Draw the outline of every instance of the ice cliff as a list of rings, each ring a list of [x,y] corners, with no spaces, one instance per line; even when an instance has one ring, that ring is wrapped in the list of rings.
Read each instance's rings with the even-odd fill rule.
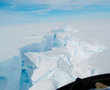
[[[98,73],[95,68],[90,65],[89,64],[88,58],[92,57],[92,56],[100,53],[103,52],[104,48],[103,46],[97,44],[92,44],[83,40],[81,40],[73,36],[73,32],[74,33],[72,30],[64,29],[60,28],[60,29],[49,31],[51,32],[46,33],[46,34],[43,39],[40,43],[33,43],[20,48],[19,50],[20,54],[19,56],[14,56],[13,58],[6,60],[4,61],[6,62],[0,62],[0,90],[38,90],[37,88],[42,84],[44,85],[46,81],[50,83],[49,85],[53,84],[55,86],[51,88],[58,88],[70,82],[74,81],[76,77],[84,77],[93,75]]]

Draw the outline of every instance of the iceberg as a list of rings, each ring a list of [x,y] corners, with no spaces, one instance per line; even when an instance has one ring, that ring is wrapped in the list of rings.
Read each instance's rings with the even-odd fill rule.
[[[30,51],[26,51],[24,55],[28,57],[27,58],[35,64],[36,68],[33,72],[31,79],[33,84],[33,86],[32,87],[41,81],[47,79],[47,80],[49,79],[53,80],[56,84],[56,88],[58,88],[64,85],[73,81],[78,77],[84,78],[85,77],[97,74],[97,70],[88,63],[88,59],[94,55],[100,53],[105,49],[104,47],[97,44],[93,45],[91,43],[78,39],[71,35],[70,31],[65,30],[61,29],[56,29],[58,30],[54,30],[46,34],[46,36],[44,36],[44,40],[41,43],[41,48],[37,48],[37,52],[36,50],[35,52],[36,48],[32,49],[35,51],[30,50]],[[25,50],[29,50],[30,49],[27,49]]]
[[[89,58],[104,51],[105,47],[102,46],[96,43],[94,45],[86,41],[81,40],[73,36],[73,32],[74,33],[71,29],[67,30],[68,28],[65,29],[61,28],[59,29],[53,30],[47,33],[46,34],[41,42],[38,43],[38,42],[30,44],[20,48],[19,51],[20,52],[19,56],[15,56],[12,58],[3,62],[0,62],[0,88],[2,88],[2,90],[42,90],[44,89],[41,87],[46,87],[47,83],[49,83],[49,87],[47,87],[48,88],[44,90],[54,90],[73,81],[78,77],[85,77],[97,74],[97,70],[88,63],[89,62]]]

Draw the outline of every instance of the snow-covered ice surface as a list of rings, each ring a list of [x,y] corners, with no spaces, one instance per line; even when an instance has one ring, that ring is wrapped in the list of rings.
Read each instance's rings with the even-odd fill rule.
[[[10,54],[15,54],[16,50],[17,50],[18,53],[13,58],[4,60],[0,59],[0,87],[4,89],[1,90],[45,90],[53,90],[73,81],[78,77],[85,78],[83,77],[91,76],[97,74],[109,72],[109,63],[105,63],[110,61],[106,58],[110,56],[110,55],[108,47],[102,43],[94,41],[89,41],[85,39],[81,38],[81,34],[79,37],[74,35],[83,33],[82,31],[74,30],[69,27],[66,27],[62,28],[57,28],[48,32],[47,32],[41,36],[39,33],[38,37],[40,37],[40,41],[39,41],[35,38],[34,37],[34,41],[29,40],[29,43],[27,43],[20,45],[16,42],[17,49],[13,52]],[[21,37],[17,36],[20,38],[23,36],[21,31]],[[20,42],[20,43],[24,41],[17,40]],[[2,32],[5,33],[5,32],[6,31]]]

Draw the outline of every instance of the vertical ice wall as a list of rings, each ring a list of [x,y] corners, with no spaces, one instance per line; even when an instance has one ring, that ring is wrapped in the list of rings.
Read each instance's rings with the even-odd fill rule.
[[[42,41],[41,43],[34,43],[30,45],[28,45],[20,49],[21,59],[22,62],[20,63],[22,63],[21,70],[20,86],[20,90],[28,90],[32,85],[31,77],[33,73],[33,71],[36,67],[36,69],[38,68],[34,65],[36,64],[34,63],[30,60],[29,59],[25,54],[25,53],[32,52],[37,52],[37,53],[41,52],[45,52],[50,50],[54,47],[60,46],[58,42],[57,40],[56,42],[56,38],[55,34],[53,35],[49,34],[51,35],[46,35]]]

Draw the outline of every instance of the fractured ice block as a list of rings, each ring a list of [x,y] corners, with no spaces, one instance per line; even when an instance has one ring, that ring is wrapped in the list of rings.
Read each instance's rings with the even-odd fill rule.
[[[34,84],[39,82],[40,80],[47,79],[51,79],[57,82],[56,83],[57,88],[62,86],[73,80],[73,77],[68,73],[70,70],[68,63],[65,61],[63,60],[65,59],[61,59],[61,56],[56,56],[58,57],[54,56],[51,56],[51,53],[49,57],[47,53],[46,54],[44,53],[30,53],[32,52],[26,54],[28,58],[29,56],[30,60],[34,61],[34,64],[35,62],[37,68],[35,69],[33,74],[32,76],[32,80]],[[64,65],[66,66],[61,66]],[[61,64],[60,62],[61,60]]]
[[[36,68],[33,70],[33,74],[31,74],[32,78],[30,80],[32,79],[33,85],[37,84],[40,81],[46,79],[51,79],[55,81],[56,83],[57,88],[62,86],[74,80],[75,80],[76,77],[85,77],[93,75],[96,73],[94,67],[91,67],[88,63],[88,59],[95,54],[102,52],[105,49],[99,45],[95,44],[94,47],[91,43],[83,41],[79,39],[74,38],[74,36],[72,36],[70,32],[66,31],[65,33],[64,31],[60,32],[58,30],[56,31],[50,32],[46,35],[41,43],[37,44],[32,44],[32,46],[25,46],[29,48],[25,48],[26,51],[24,52],[23,53],[25,57],[29,60],[34,64],[35,64]],[[28,69],[27,70],[28,72]]]

